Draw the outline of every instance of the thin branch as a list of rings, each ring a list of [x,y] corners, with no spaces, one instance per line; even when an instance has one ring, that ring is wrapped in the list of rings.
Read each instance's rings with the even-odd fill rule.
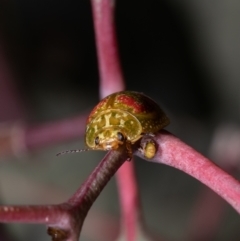
[[[154,158],[147,161],[155,162],[168,165],[176,168],[192,176],[200,181],[210,188],[218,194],[224,199],[240,214],[240,185],[239,181],[235,179],[205,157],[173,135],[166,131],[162,129],[154,138],[158,146],[158,150]],[[144,144],[145,140],[143,137],[142,141],[142,145]],[[137,154],[143,158],[144,158],[140,152]]]
[[[95,30],[96,41],[98,56],[100,76],[100,94],[101,98],[114,92],[120,91],[124,89],[124,82],[119,59],[114,20],[114,0],[92,0],[93,17]],[[122,230],[123,235],[126,235],[128,241],[132,241],[135,240],[141,222],[139,218],[140,214],[140,210],[138,190],[136,181],[133,161],[124,165],[123,165],[117,173],[117,180],[119,193],[122,212]]]
[[[118,50],[117,45],[115,28],[114,19],[114,0],[91,0],[92,4],[93,18],[94,24],[97,49],[99,65],[100,79],[100,94],[101,98],[102,98],[110,94],[124,89],[124,83],[121,69],[120,64]]]
[[[132,241],[136,240],[136,236],[138,231],[138,226],[141,226],[140,222],[140,214],[141,210],[139,200],[139,194],[135,176],[135,172],[133,160],[130,162],[126,163],[121,167],[117,173],[117,180],[119,196],[120,200],[120,204],[122,211],[122,231],[126,234],[127,240]]]
[[[189,232],[187,236],[189,241],[203,241],[201,240],[208,241],[213,240],[216,236],[218,230],[225,216],[228,209],[227,203],[218,195],[211,190],[205,187],[202,187],[197,197],[196,202],[191,213],[188,228]],[[240,131],[238,126],[234,125],[227,123],[229,124],[221,124],[215,128],[215,129],[209,149],[209,154],[214,161],[225,171],[233,176],[237,176],[239,170],[240,148],[239,150],[240,142]]]
[[[80,139],[83,135],[85,133],[85,129],[87,116],[86,114],[82,114],[77,116],[63,120],[57,121],[52,123],[48,123],[32,127],[33,128],[29,127],[26,129],[25,136],[25,140],[26,146],[28,150],[33,150],[37,148],[46,147],[44,146],[49,146],[49,144],[55,144],[64,141],[75,139]]]
[[[91,206],[110,179],[127,158],[127,152],[124,147],[117,150],[109,152],[90,175],[86,181],[69,200],[68,202],[58,205],[36,206],[0,206],[0,222],[40,223],[49,225],[48,233],[52,236],[52,240],[57,241],[63,240],[70,241],[77,241],[85,218]]]
[[[26,126],[22,123],[18,122],[9,123],[5,124],[0,124],[0,155],[14,155],[18,156],[28,151],[32,151],[34,150],[65,141],[75,139],[79,139],[84,135],[87,115],[81,115],[63,120],[32,126]]]

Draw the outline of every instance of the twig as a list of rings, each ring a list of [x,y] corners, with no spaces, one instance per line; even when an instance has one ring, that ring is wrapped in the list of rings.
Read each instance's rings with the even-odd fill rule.
[[[90,175],[86,181],[69,200],[65,203],[57,205],[35,206],[0,206],[0,222],[41,223],[49,226],[48,232],[52,237],[52,241],[59,241],[63,240],[70,241],[77,241],[85,218],[91,206],[107,183],[127,158],[127,151],[123,148],[121,148],[116,151],[109,152]]]
[[[198,152],[189,146],[173,135],[166,131],[162,130],[159,134],[157,134],[154,138],[158,146],[158,151],[153,159],[149,160],[152,162],[155,162],[168,165],[176,168],[192,176],[210,188],[218,194],[224,199],[240,214],[240,185],[239,181],[235,179]],[[144,158],[140,153],[138,155]],[[142,141],[144,144],[144,137]]]

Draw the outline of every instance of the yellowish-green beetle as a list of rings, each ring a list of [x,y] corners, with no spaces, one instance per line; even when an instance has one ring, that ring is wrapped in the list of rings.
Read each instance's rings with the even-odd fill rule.
[[[142,137],[147,134],[150,136],[154,136],[154,134],[169,124],[169,119],[157,104],[151,99],[142,93],[131,91],[120,91],[122,92],[117,92],[110,95],[101,100],[91,112],[87,120],[85,137],[85,141],[88,148],[86,149],[64,151],[56,155],[93,150],[116,150],[121,145],[125,145],[128,152],[129,159],[132,159],[132,145]],[[149,140],[141,150],[142,154],[147,158],[153,158],[157,150],[156,145],[153,141]]]
[[[154,134],[169,124],[169,119],[157,104],[151,99],[142,93],[130,91],[121,91],[110,95],[101,100],[97,106],[91,112],[87,120],[85,140],[86,144],[90,149],[97,150],[106,150],[117,149],[121,145],[125,144],[127,148],[130,158],[132,154],[131,145],[137,141],[145,134]],[[155,155],[156,148],[154,144],[149,143],[146,147],[144,154],[147,158],[151,158]]]

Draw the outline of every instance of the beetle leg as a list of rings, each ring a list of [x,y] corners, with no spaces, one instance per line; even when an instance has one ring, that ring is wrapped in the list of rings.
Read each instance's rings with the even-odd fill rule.
[[[156,142],[151,138],[155,135],[151,134],[146,134],[144,138],[141,141],[140,148],[138,149],[144,157],[149,158],[147,159],[152,159],[155,155],[157,151],[157,146]]]
[[[131,142],[127,140],[126,142],[126,146],[128,157],[127,161],[131,161],[132,159],[132,146]]]
[[[145,136],[154,137],[155,135],[155,134],[150,132],[148,133],[143,133],[140,135]]]

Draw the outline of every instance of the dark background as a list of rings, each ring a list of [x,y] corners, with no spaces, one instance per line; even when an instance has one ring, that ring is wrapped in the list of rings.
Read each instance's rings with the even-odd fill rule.
[[[210,155],[214,134],[219,126],[232,125],[238,127],[240,102],[239,101],[239,72],[240,3],[230,0],[223,0],[215,2],[191,0],[187,1],[120,0],[116,2],[116,25],[121,61],[127,89],[146,93],[159,103],[171,119],[171,124],[167,129],[207,156]],[[0,107],[0,120],[6,122],[20,119],[29,124],[37,124],[69,117],[91,110],[98,101],[98,71],[90,1],[31,1],[24,0],[20,1],[0,1],[0,44],[10,70],[17,95],[18,105],[22,107],[15,114],[6,112]],[[79,186],[98,162],[103,154],[90,153],[78,154],[67,157],[55,158],[55,154],[62,150],[83,147],[82,136],[79,141],[46,148],[18,158],[2,158],[9,161],[1,163],[0,174],[3,203],[8,204],[58,203],[67,199]],[[204,187],[200,183],[187,175],[171,168],[148,163],[136,158],[136,167],[143,204],[144,211],[148,225],[156,232],[173,240],[184,240],[188,229],[192,210],[198,197],[198,192]],[[239,240],[239,216],[228,206],[214,240]],[[111,181],[93,207],[114,216],[119,217],[119,208],[115,181]],[[25,225],[8,225],[19,240],[37,240],[32,229]],[[43,185],[53,185],[56,193],[53,198]],[[35,226],[39,233],[39,240],[46,239],[42,227]],[[41,191],[48,194],[44,196],[40,195]]]

